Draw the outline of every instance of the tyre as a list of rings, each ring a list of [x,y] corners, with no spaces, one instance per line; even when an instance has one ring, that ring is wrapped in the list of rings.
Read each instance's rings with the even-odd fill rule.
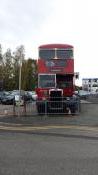
[[[40,115],[44,115],[45,113],[45,104],[40,102],[38,102],[36,103],[38,114]]]

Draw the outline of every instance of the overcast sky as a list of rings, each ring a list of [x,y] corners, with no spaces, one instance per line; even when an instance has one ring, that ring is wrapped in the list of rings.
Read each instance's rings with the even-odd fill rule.
[[[36,59],[38,55],[37,53],[37,49],[39,45],[49,43],[61,43],[70,44],[74,46],[75,71],[80,73],[80,80],[83,78],[98,78],[98,0],[0,0],[0,42],[2,46],[4,52],[7,48],[11,48],[14,51],[16,47],[22,44],[25,46],[26,53],[27,57],[31,57]]]

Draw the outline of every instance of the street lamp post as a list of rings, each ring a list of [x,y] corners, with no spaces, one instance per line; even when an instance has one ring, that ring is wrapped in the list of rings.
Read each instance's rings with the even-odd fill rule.
[[[22,57],[20,55],[20,59],[19,72],[19,101],[20,103],[20,99],[21,89],[21,74],[22,62]]]
[[[19,67],[19,114],[18,112],[19,115],[17,116],[20,116],[20,111],[21,99],[21,75],[22,63],[22,53],[20,51],[20,58],[19,62],[20,60]]]

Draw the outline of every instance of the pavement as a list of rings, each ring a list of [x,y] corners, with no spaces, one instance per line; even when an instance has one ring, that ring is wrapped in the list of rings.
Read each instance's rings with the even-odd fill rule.
[[[39,133],[57,134],[65,134],[67,131],[67,134],[76,135],[80,136],[82,135],[88,137],[88,136],[91,137],[91,136],[98,137],[98,117],[93,117],[89,115],[87,116],[80,114],[72,116],[72,115],[59,116],[61,115],[55,116],[17,116],[4,116],[0,117],[0,131],[4,131],[25,132]]]
[[[48,124],[44,123],[35,125],[26,125],[17,123],[6,123],[2,122],[4,123],[0,123],[0,134],[5,133],[18,133],[34,135],[39,136],[46,136],[63,138],[67,138],[82,139],[98,141],[98,127],[92,126],[73,125],[64,124]]]
[[[64,115],[62,116],[63,115],[59,116],[61,115],[55,116],[36,116],[38,115],[32,116],[14,116],[10,115],[12,116],[4,116],[0,117],[0,124],[6,125],[8,126],[12,125],[31,126],[39,126],[54,125],[77,125],[80,123],[77,123],[79,119],[79,116],[66,115],[65,117]]]
[[[75,116],[59,117],[42,117],[25,117],[14,117],[10,116],[12,117],[5,117],[1,118],[0,116],[0,134],[5,133],[15,133],[30,134],[38,136],[47,136],[56,137],[63,138],[61,137],[67,138],[82,139],[98,141],[98,126],[89,124],[88,125],[84,123],[84,124],[78,121],[77,118],[81,118],[79,116]]]

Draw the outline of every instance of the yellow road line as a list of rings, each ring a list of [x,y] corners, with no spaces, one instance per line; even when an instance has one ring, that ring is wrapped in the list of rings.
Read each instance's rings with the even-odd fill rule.
[[[58,126],[52,125],[48,126],[50,125],[44,126],[35,126],[37,127],[33,126],[18,126],[20,125],[16,126],[18,125],[14,126],[2,126],[4,125],[0,126],[0,130],[4,130],[19,131],[32,131],[36,130],[34,131],[38,130],[42,130],[55,129],[72,129],[84,131],[91,131],[98,132],[98,127],[83,126],[68,125],[62,125],[64,126],[60,125],[56,125]]]

